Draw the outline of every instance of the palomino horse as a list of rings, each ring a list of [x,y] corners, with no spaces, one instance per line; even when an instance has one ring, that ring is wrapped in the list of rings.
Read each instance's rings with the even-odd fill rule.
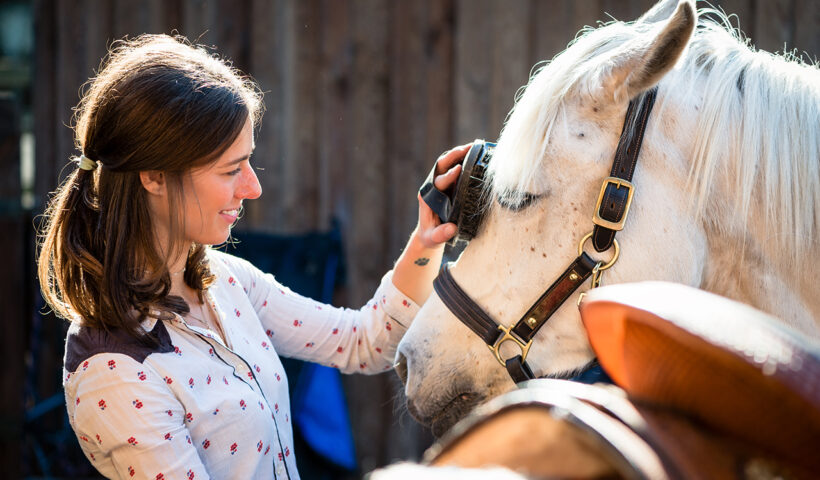
[[[663,0],[634,23],[615,22],[583,33],[570,47],[533,75],[506,123],[489,166],[483,199],[484,217],[476,235],[450,269],[451,279],[497,325],[511,328],[549,286],[565,274],[580,278],[566,266],[585,255],[594,262],[596,280],[606,265],[615,262],[603,275],[604,285],[657,279],[696,287],[754,306],[810,337],[820,338],[820,296],[810,262],[820,229],[820,71],[795,59],[751,50],[722,14],[697,12],[690,1]],[[507,334],[495,353],[443,303],[441,295],[432,294],[399,345],[397,369],[405,384],[408,408],[412,415],[440,436],[475,406],[515,387],[503,365],[516,356],[523,356],[535,377],[571,378],[595,362],[577,307],[580,292],[589,287],[576,282],[557,305],[549,319],[526,319],[541,327],[530,341]],[[585,239],[601,209],[602,180],[606,189],[622,193],[619,205],[629,212],[619,211],[615,223],[597,222],[618,233],[619,258],[613,247],[598,254]],[[610,171],[622,130],[626,139],[643,138],[631,183],[615,179]],[[649,118],[624,121],[630,99],[637,99],[634,109],[643,111],[648,91],[658,94]]]

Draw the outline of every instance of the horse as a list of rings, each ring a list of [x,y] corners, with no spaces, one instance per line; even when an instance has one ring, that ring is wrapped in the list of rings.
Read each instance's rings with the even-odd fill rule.
[[[490,348],[450,310],[438,287],[425,302],[398,347],[396,370],[404,384],[408,411],[439,437],[476,406],[516,387],[504,366],[515,356],[524,358],[533,376],[569,380],[596,363],[576,305],[588,286],[578,282],[592,275],[592,285],[658,280],[696,287],[746,304],[769,314],[810,338],[820,338],[820,300],[810,259],[820,231],[820,69],[792,55],[755,51],[722,11],[695,8],[692,0],[662,0],[633,23],[612,22],[584,30],[563,52],[534,72],[517,98],[494,149],[478,203],[483,217],[474,237],[447,271],[452,282],[503,330]],[[547,319],[527,318],[541,327],[529,342],[510,332],[548,285],[564,285],[574,276],[575,280]],[[640,153],[631,180],[613,179],[610,167],[619,145],[636,145]],[[600,217],[604,191],[620,193],[619,213],[615,224]],[[617,243],[606,243],[602,252],[593,251],[587,233],[600,227],[618,234]],[[583,257],[594,262],[581,277],[566,264]],[[651,93],[655,106],[640,120],[628,111],[646,111]]]

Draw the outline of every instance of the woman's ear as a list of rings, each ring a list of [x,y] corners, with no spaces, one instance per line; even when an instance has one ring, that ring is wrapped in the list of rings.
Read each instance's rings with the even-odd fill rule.
[[[150,194],[163,196],[167,193],[165,177],[163,172],[155,170],[148,171],[140,171],[139,173],[141,182],[143,186],[148,192]]]

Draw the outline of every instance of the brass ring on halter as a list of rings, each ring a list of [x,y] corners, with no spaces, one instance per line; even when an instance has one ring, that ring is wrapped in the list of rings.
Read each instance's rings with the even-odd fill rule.
[[[608,263],[601,265],[598,269],[599,271],[603,271],[608,269],[613,266],[616,262],[619,256],[620,251],[618,241],[615,239],[613,239],[614,249],[614,254]],[[580,242],[578,248],[578,255],[580,256],[583,252],[583,247],[586,241],[591,238],[594,232],[590,232],[583,237]]]

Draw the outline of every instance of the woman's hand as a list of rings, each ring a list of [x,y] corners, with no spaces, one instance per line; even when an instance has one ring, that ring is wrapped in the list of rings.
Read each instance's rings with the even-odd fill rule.
[[[419,216],[416,232],[420,242],[427,248],[433,248],[451,239],[457,233],[457,226],[453,223],[442,223],[439,218],[422,199],[418,194]],[[461,164],[472,143],[462,145],[445,152],[436,160],[436,164],[433,184],[439,191],[445,191],[456,184],[462,169]]]
[[[395,266],[392,281],[397,288],[419,305],[424,303],[432,290],[432,282],[438,273],[443,253],[443,244],[456,234],[457,226],[453,223],[442,223],[440,219],[418,195],[419,209],[419,217],[417,226]],[[443,191],[454,186],[461,172],[461,163],[472,144],[466,144],[452,149],[444,153],[437,159],[433,183],[436,188]]]

